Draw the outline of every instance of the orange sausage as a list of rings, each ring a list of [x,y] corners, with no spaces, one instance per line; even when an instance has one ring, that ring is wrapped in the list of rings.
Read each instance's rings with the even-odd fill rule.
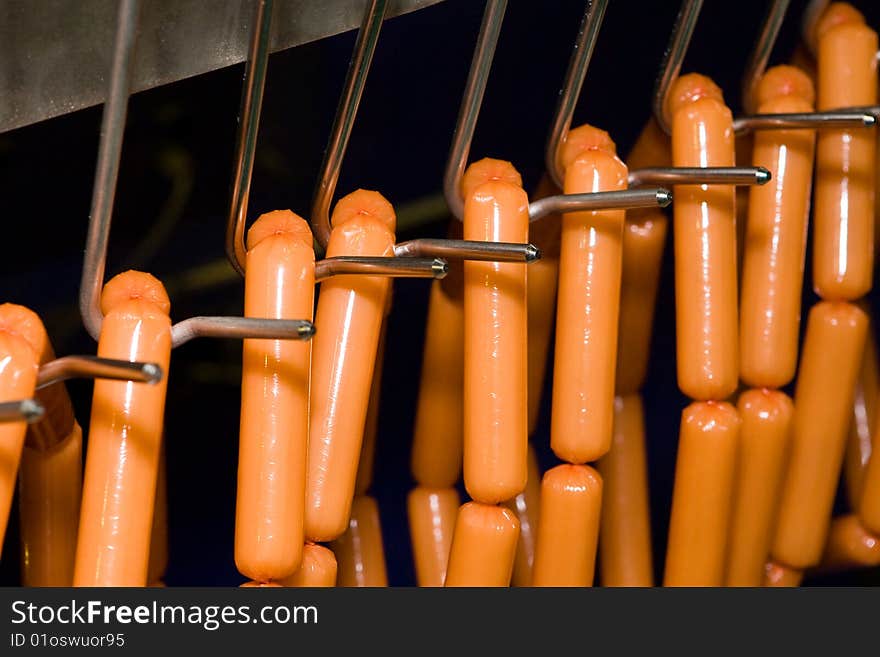
[[[826,572],[831,572],[850,569],[856,567],[875,567],[880,565],[880,538],[866,531],[856,515],[850,514],[834,519],[831,523],[828,539],[819,569]]]
[[[726,402],[695,402],[683,410],[682,417],[669,530],[664,581],[664,586],[721,586],[724,579],[725,552],[731,515],[740,422],[736,409]]]
[[[305,530],[306,537],[313,541],[329,541],[340,535],[347,529],[354,490],[372,377],[384,310],[390,287],[389,278],[377,276],[343,275],[322,282],[316,313],[312,372]],[[389,202],[377,192],[359,190],[340,199],[332,215],[333,227],[327,249],[327,257],[344,255],[393,256],[395,213]]]
[[[542,477],[534,448],[530,444],[528,456],[528,479],[525,490],[513,499],[507,502],[507,506],[516,513],[520,526],[520,533],[511,581],[513,586],[523,587],[531,586],[539,522],[541,481]]]
[[[551,425],[551,447],[558,457],[570,463],[583,463],[596,460],[608,451],[611,441],[623,240],[624,210],[576,212],[564,214],[561,241]],[[627,167],[616,157],[613,143],[605,132],[589,126],[583,126],[571,132],[561,154],[566,168],[565,193],[577,193],[620,190],[627,187]]]
[[[740,377],[750,386],[778,388],[790,382],[796,370],[802,285],[812,177],[815,131],[809,130],[759,131],[755,136],[752,162],[770,170],[772,177],[770,184],[750,187],[747,229],[745,241],[740,324]],[[811,80],[803,73],[791,66],[779,66],[768,70],[758,87],[759,113],[796,113],[813,111],[813,90]]]
[[[542,255],[540,260],[529,264],[527,280],[528,346],[528,429],[530,437],[536,431],[544,386],[550,345],[553,333],[557,292],[561,227],[561,216],[553,214],[529,224],[529,241],[540,249]],[[536,200],[560,193],[546,174],[541,180],[534,195]]]
[[[519,533],[519,524],[514,513],[505,507],[469,502],[460,508],[456,522],[449,559],[445,587],[505,587],[509,585],[516,551],[516,545]]]
[[[627,211],[623,237],[623,250],[616,375],[616,390],[618,395],[628,395],[638,392],[644,383],[647,372],[654,314],[668,224],[667,216],[660,210]]]
[[[627,211],[623,237],[623,251],[615,390],[619,396],[637,392],[643,385],[647,370],[654,312],[668,225],[666,214],[658,209],[648,208]],[[652,117],[645,126],[627,157],[628,169],[671,165],[670,140]]]
[[[381,326],[377,354],[370,386],[370,394],[362,444],[355,485],[355,495],[361,495],[366,494],[372,484],[373,479],[378,427],[382,378],[387,330],[387,315],[390,310],[390,301],[392,296],[390,293],[387,298],[389,302],[386,306],[385,315]]]
[[[285,587],[332,587],[336,585],[337,571],[337,559],[331,550],[323,546],[312,543],[306,543],[303,549],[301,564],[298,570],[292,575],[279,582]]]
[[[388,585],[384,552],[378,508],[375,499],[369,496],[363,495],[355,497],[352,506],[348,530],[331,544],[331,548],[335,554],[338,566],[337,587],[384,587]]]
[[[152,525],[147,578],[148,586],[164,586],[163,581],[169,560],[168,523],[167,470],[166,463],[164,439],[160,455]]]
[[[818,135],[816,155],[815,224],[813,262],[815,291],[824,298],[831,300],[855,300],[871,290],[873,270],[874,223],[875,135],[871,128],[841,130],[822,130]],[[850,7],[845,13],[832,6],[817,23],[817,109],[824,110],[876,104],[877,100],[877,64],[878,34],[866,25],[862,16]]]
[[[407,505],[417,584],[421,587],[442,587],[445,579],[451,543],[460,501],[457,491],[453,488],[429,488],[420,486],[413,489],[408,496]]]
[[[30,345],[24,338],[4,330],[0,330],[0,401],[14,401],[33,397],[38,367],[38,356]],[[5,534],[25,438],[26,422],[0,423],[0,540]]]
[[[764,587],[796,587],[800,586],[803,576],[803,571],[772,562],[768,562],[765,567],[764,582]]]
[[[789,446],[793,405],[789,397],[782,392],[771,390],[748,390],[740,396],[737,406],[742,421],[738,451],[738,465],[734,488],[733,509],[728,548],[726,584],[730,586],[760,586],[764,577],[764,568],[773,534],[773,525],[785,470],[785,459]]]
[[[275,582],[269,582],[255,581],[251,580],[240,585],[240,588],[278,588],[282,586]]]
[[[631,586],[648,587],[653,585],[653,573],[648,478],[645,442],[644,413],[641,395],[636,394],[616,398],[614,432],[611,450],[596,464],[604,483],[602,502],[601,530],[599,534],[600,573],[602,586]]]
[[[35,396],[45,408],[45,414],[37,423],[28,425],[19,468],[19,494],[22,583],[27,586],[70,586],[72,582],[82,482],[82,432],[75,419],[72,405],[65,386],[59,383],[36,391]],[[23,306],[8,303],[0,305],[0,329],[23,338],[31,347],[41,365],[54,359],[55,355],[42,322],[34,312]]]
[[[541,516],[533,575],[533,586],[592,586],[600,521],[602,493],[602,478],[591,466],[563,464],[548,470],[543,477],[541,492]]]
[[[854,395],[853,410],[848,435],[844,464],[844,479],[850,506],[856,507],[860,500],[865,471],[873,450],[872,442],[876,432],[878,394],[880,394],[880,371],[878,371],[878,353],[872,327],[873,322],[869,315],[869,324],[863,352],[861,368]],[[867,313],[867,305],[860,304]]]
[[[485,503],[498,503],[512,498],[524,489],[527,479],[527,347],[526,264],[466,261],[464,265],[464,485],[473,499]],[[462,181],[464,199],[464,239],[482,241],[526,242],[528,232],[528,200],[515,169],[508,163],[486,158],[469,166]]]
[[[19,476],[19,496],[22,554],[22,584],[29,587],[48,586],[72,586],[82,486],[82,432],[78,424],[74,424],[66,439],[47,450],[38,450],[26,444],[22,453]]]
[[[734,187],[719,185],[676,185],[674,193],[674,228],[677,361],[679,388],[689,397],[699,400],[718,400],[727,398],[736,388],[738,379],[737,326],[736,241]],[[724,105],[720,89],[705,76],[690,74],[679,77],[672,89],[671,100],[673,161],[675,166],[732,166],[734,162],[734,146],[731,111]]]
[[[824,547],[843,456],[855,385],[858,375],[867,327],[867,317],[856,305],[837,302],[819,302],[810,311],[796,388],[791,454],[782,494],[771,553],[773,560],[794,569],[803,569],[818,564]]]
[[[434,281],[431,287],[419,395],[417,402],[411,461],[411,467],[414,478],[421,485],[439,488],[453,487],[461,472],[463,443],[464,319],[462,274],[453,281]],[[456,263],[450,263],[450,275],[455,275]]]
[[[170,302],[162,284],[149,274],[130,271],[114,277],[104,287],[101,306],[104,317],[98,347],[98,356],[135,361],[156,362],[165,374],[156,385],[119,381],[97,380],[94,387],[73,586],[146,586],[147,570],[171,343]]]
[[[307,451],[308,447],[310,343],[290,340],[250,340],[244,340],[243,355],[238,486],[236,508],[235,561],[240,572],[254,581],[280,580],[293,573],[299,566],[303,541],[303,525]],[[245,287],[245,316],[280,319],[311,319],[314,291],[314,256],[311,233],[306,222],[289,211],[275,211],[261,216],[249,230]]]

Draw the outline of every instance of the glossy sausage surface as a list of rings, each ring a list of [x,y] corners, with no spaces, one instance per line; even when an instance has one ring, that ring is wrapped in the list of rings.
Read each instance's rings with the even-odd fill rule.
[[[640,394],[616,397],[614,432],[611,450],[596,464],[603,481],[601,529],[599,534],[600,566],[600,579],[603,586],[633,586],[648,587],[653,585],[653,572],[648,480],[643,403]]]
[[[466,261],[464,266],[464,480],[467,491],[475,500],[489,504],[506,501],[523,491],[527,478],[527,273],[526,264]],[[486,241],[526,242],[528,233],[528,198],[521,186],[513,183],[520,177],[511,164],[496,160],[484,159],[469,166],[461,183],[464,196],[464,239]]]
[[[873,448],[864,471],[861,483],[861,490],[855,508],[860,521],[867,531],[880,537],[880,498],[880,460],[880,450]],[[880,411],[875,409],[875,414],[880,414]],[[876,428],[877,418],[873,424]]]
[[[726,402],[695,402],[683,410],[681,423],[664,578],[664,586],[721,586],[724,580],[725,553],[731,515],[738,440],[741,423],[735,408]]]
[[[163,581],[168,564],[169,556],[168,515],[168,495],[165,441],[163,440],[159,460],[152,526],[147,578],[148,586],[164,586]]]
[[[334,554],[329,548],[311,543],[307,543],[303,548],[303,553],[300,567],[294,574],[281,581],[282,586],[293,587],[332,587],[336,585],[337,573],[337,562]]]
[[[311,541],[329,541],[341,535],[347,528],[353,496],[373,371],[385,305],[390,286],[389,278],[375,276],[341,275],[322,282],[316,313],[312,369],[305,535]],[[346,255],[393,256],[395,213],[389,202],[376,192],[359,190],[340,199],[333,212],[332,223],[333,227],[327,249],[327,257]]]
[[[801,298],[812,176],[815,134],[812,130],[763,130],[755,133],[752,163],[770,170],[772,177],[770,183],[749,188],[748,219],[745,238],[740,311],[740,377],[750,386],[778,388],[786,385],[794,376],[797,363]],[[768,71],[761,81],[758,92],[760,98],[759,113],[796,113],[813,111],[813,89],[809,77],[791,66],[778,66]]]
[[[591,466],[563,464],[548,470],[543,477],[541,491],[541,511],[533,575],[533,586],[592,586],[593,582],[602,498],[602,478]]]
[[[73,586],[146,586],[151,531],[171,344],[168,297],[161,283],[149,274],[130,271],[114,277],[104,287],[101,304],[104,315],[98,347],[98,356],[159,363],[164,375],[162,380],[154,385],[120,381],[96,380],[94,387]]]
[[[33,398],[38,368],[38,355],[24,338],[4,330],[0,330],[0,401],[14,401]],[[4,537],[15,489],[19,466],[25,439],[26,425],[25,421],[0,423],[0,538]]]
[[[244,340],[243,353],[240,435],[235,543],[235,564],[242,574],[256,581],[278,580],[290,575],[299,567],[303,542],[303,526],[309,421],[309,388],[311,345],[307,340]],[[311,233],[306,222],[289,211],[282,210],[261,215],[249,230],[245,287],[245,317],[311,320],[314,294],[314,256]]]
[[[469,502],[460,507],[456,522],[448,565],[445,587],[507,587],[510,582],[519,532],[519,524],[514,513],[505,507]]]
[[[563,216],[560,260],[551,423],[551,447],[559,458],[570,463],[583,463],[596,460],[608,451],[611,441],[621,275],[624,210],[569,212]],[[583,126],[571,132],[563,152],[565,171],[565,193],[578,193],[620,190],[627,187],[627,167],[616,156],[607,134],[590,126]],[[575,146],[582,141],[587,144],[579,152]],[[606,136],[604,140],[597,139],[596,133]],[[592,144],[605,141],[600,147]]]
[[[362,444],[355,485],[355,495],[362,495],[367,493],[371,486],[373,481],[375,459],[378,435],[379,414],[381,399],[381,391],[387,330],[387,315],[390,311],[392,294],[388,294],[385,314],[380,331],[379,343],[370,388],[370,394]]]
[[[676,185],[674,191],[674,225],[676,324],[678,383],[683,393],[696,400],[718,400],[727,398],[736,389],[738,377],[736,237],[734,187],[718,185]],[[678,166],[734,166],[734,146],[731,111],[724,105],[720,90],[707,78],[694,73],[678,78],[671,92],[672,138],[673,165]]]
[[[741,424],[733,505],[733,511],[727,555],[726,586],[760,586],[764,577],[764,570],[773,533],[773,522],[777,511],[789,444],[794,407],[789,397],[781,391],[752,389],[743,393],[737,403]]]
[[[419,486],[409,492],[407,500],[408,515],[417,585],[421,587],[443,587],[445,579],[453,533],[460,503],[458,493],[455,488],[431,488]]]
[[[355,497],[352,507],[348,530],[331,544],[337,563],[337,587],[386,587],[388,584],[378,507],[374,498],[365,495]]]
[[[827,300],[855,300],[867,293],[872,287],[874,239],[874,195],[876,146],[874,128],[820,131],[817,140],[813,262],[815,291]],[[841,12],[831,7],[817,24],[817,109],[824,110],[877,104],[877,33],[866,25],[859,12]]]
[[[764,584],[765,587],[796,587],[800,586],[803,576],[803,571],[798,569],[790,568],[784,565],[773,562],[768,562],[765,567]]]
[[[427,324],[412,449],[411,467],[414,478],[421,485],[445,489],[454,485],[461,474],[463,445],[464,315],[462,280],[460,275],[455,283],[455,292],[450,292],[446,280],[432,282],[428,310]]]
[[[799,369],[795,397],[791,455],[783,488],[771,553],[773,560],[795,569],[804,569],[819,562],[825,542],[842,462],[855,385],[861,363],[861,356],[867,328],[867,316],[856,305],[840,302],[820,302],[811,309]]]

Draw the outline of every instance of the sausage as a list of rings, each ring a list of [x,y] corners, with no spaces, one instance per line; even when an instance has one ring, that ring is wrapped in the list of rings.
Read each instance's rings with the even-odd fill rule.
[[[335,555],[329,548],[311,543],[306,543],[303,548],[303,553],[300,566],[294,574],[284,579],[280,583],[287,587],[332,587],[336,585],[337,571],[337,563]]]
[[[643,385],[647,371],[653,319],[668,224],[667,215],[657,208],[643,208],[626,211],[623,238],[623,247],[615,388],[617,395],[626,395],[637,392]],[[626,159],[629,170],[647,167],[666,167],[671,165],[671,146],[669,138],[662,130],[652,116],[645,125]]]
[[[750,187],[742,281],[740,327],[740,377],[746,384],[756,387],[780,388],[792,380],[796,370],[804,263],[811,189],[815,134],[814,130],[774,130],[758,132],[755,136],[752,162],[771,170],[771,183]],[[808,76],[794,67],[778,66],[767,71],[758,86],[759,114],[813,112],[813,88]]]
[[[367,495],[355,496],[352,506],[348,530],[331,544],[338,565],[337,586],[344,587],[388,587],[384,552],[378,508],[375,499]]]
[[[682,416],[669,529],[664,582],[664,586],[721,586],[724,579],[725,552],[731,515],[740,421],[736,409],[727,402],[693,402],[684,410]]]
[[[250,580],[240,585],[240,588],[278,588],[282,586],[275,582],[267,582]]]
[[[463,443],[464,327],[463,294],[459,277],[458,293],[448,293],[445,280],[432,282],[429,303],[420,388],[417,402],[411,461],[411,467],[414,478],[421,485],[439,488],[453,487],[461,472]]]
[[[408,493],[407,506],[417,584],[421,587],[442,587],[445,579],[451,543],[460,501],[456,488],[431,488],[419,486]]]
[[[445,583],[446,587],[505,587],[509,585],[516,551],[516,545],[519,533],[519,523],[514,513],[507,508],[475,502],[468,502],[459,509],[452,541]]]
[[[527,347],[526,264],[520,263],[476,262],[464,262],[464,481],[471,498],[484,503],[498,503],[512,498],[524,489],[527,478]],[[464,200],[464,239],[482,241],[526,242],[528,232],[528,199],[519,181],[519,175],[510,163],[486,158],[469,166],[462,180]]]
[[[859,377],[856,386],[844,460],[844,481],[850,506],[856,507],[860,500],[865,470],[872,453],[872,441],[876,431],[878,393],[880,393],[880,371],[878,371],[878,355],[876,343],[873,335],[872,320],[866,304],[859,304],[868,315],[869,322]]]
[[[170,303],[162,283],[147,273],[130,271],[116,276],[105,285],[100,302],[104,316],[98,347],[98,356],[110,358],[158,363],[164,374],[162,381],[152,385],[121,381],[97,380],[94,386],[73,583],[77,586],[146,586],[151,531],[171,345]]]
[[[602,477],[591,466],[564,464],[548,470],[543,477],[541,489],[541,520],[539,527],[533,574],[533,586],[592,586],[600,521],[602,493]]]
[[[539,522],[541,481],[542,477],[534,448],[530,444],[528,455],[528,478],[525,490],[507,503],[508,508],[514,511],[520,524],[520,532],[511,584],[518,587],[531,586]]]
[[[740,431],[737,474],[734,486],[732,519],[727,554],[726,586],[760,586],[764,577],[764,568],[773,534],[773,522],[779,502],[779,496],[785,471],[785,460],[790,440],[791,422],[794,410],[791,400],[784,392],[752,389],[742,393],[736,405],[742,422]]]
[[[364,432],[355,485],[355,495],[361,495],[366,494],[372,484],[373,478],[377,438],[382,378],[387,330],[387,316],[390,310],[391,293],[387,298],[385,317],[382,322],[377,350],[377,354],[370,386],[370,394],[365,422]]]
[[[74,423],[73,427],[64,440],[47,450],[36,449],[25,443],[21,459],[19,475],[19,502],[22,552],[24,556],[21,561],[23,585],[29,587],[72,586],[82,486],[82,432],[78,424]]]
[[[19,468],[19,509],[22,552],[21,566],[23,584],[27,586],[70,586],[72,582],[82,482],[82,432],[75,419],[72,405],[65,386],[58,383],[37,391],[34,396],[46,408],[43,417],[36,423],[28,425]],[[23,306],[8,303],[0,305],[0,329],[21,337],[31,346],[41,365],[54,359],[55,355],[43,323],[34,312]]]
[[[281,579],[293,573],[299,566],[302,545],[309,410],[310,343],[301,341],[248,339],[244,341],[243,352],[240,436],[235,542],[235,562],[240,572],[253,580],[266,581]],[[245,316],[279,319],[311,319],[314,291],[314,256],[311,233],[306,222],[289,211],[282,210],[261,215],[249,230],[245,287]]]
[[[825,542],[842,461],[855,386],[859,371],[867,327],[867,315],[856,306],[848,303],[822,301],[810,310],[796,386],[791,455],[783,488],[771,554],[773,560],[794,569],[803,569],[818,564]]]
[[[528,325],[527,329],[528,361],[528,432],[530,436],[536,433],[544,387],[555,313],[557,292],[561,227],[561,217],[555,213],[529,224],[528,240],[540,249],[542,255],[540,259],[528,265],[527,286],[527,305]],[[536,200],[560,193],[546,174],[541,180],[534,195]],[[517,579],[515,570],[513,581]]]
[[[618,395],[628,395],[638,392],[644,383],[647,373],[653,321],[668,226],[668,219],[662,211],[654,209],[627,212],[623,235],[623,250],[615,390]]]
[[[790,568],[784,565],[773,562],[768,562],[765,567],[764,584],[765,587],[796,587],[800,586],[803,576],[803,571],[798,569]]]
[[[551,447],[559,458],[570,463],[583,463],[596,460],[608,451],[611,441],[623,240],[624,210],[569,212],[563,216],[557,313],[551,424]],[[576,193],[621,190],[627,187],[627,167],[615,156],[613,144],[604,132],[590,126],[583,126],[571,132],[563,150],[565,169],[565,193]]]
[[[824,572],[832,572],[849,569],[856,567],[875,567],[880,565],[880,538],[865,530],[857,515],[849,514],[834,519],[831,523],[828,539],[819,569]]]
[[[647,463],[645,442],[644,411],[641,396],[635,394],[615,398],[615,411],[614,432],[611,450],[596,465],[604,483],[602,502],[601,529],[599,534],[600,578],[603,586],[630,586],[649,587],[653,585],[653,571]]]
[[[0,330],[0,401],[14,401],[33,397],[38,368],[38,356],[30,344],[22,337],[6,330]],[[25,439],[26,425],[25,421],[0,423],[0,539],[4,537],[13,498],[18,470]]]
[[[149,554],[147,582],[149,586],[164,586],[163,580],[167,568],[169,556],[168,523],[167,472],[165,442],[163,438],[159,461],[151,534],[151,540]]]
[[[322,282],[316,313],[312,372],[305,529],[305,536],[313,542],[334,540],[346,530],[349,518],[381,325],[391,281],[385,276],[342,275]],[[395,216],[392,206],[377,192],[358,190],[339,200],[330,219],[333,227],[327,249],[327,257],[344,255],[367,256],[393,256]]]
[[[738,380],[737,327],[736,241],[734,188],[726,185],[676,185],[674,192],[674,227],[676,323],[678,383],[683,393],[696,400],[718,400],[727,398],[736,390]],[[673,162],[675,166],[734,166],[734,144],[731,112],[724,104],[720,89],[708,78],[695,74],[680,76],[673,87],[670,98]]]
[[[825,300],[855,300],[866,294],[872,286],[874,234],[874,194],[876,146],[874,132],[869,128],[820,131],[817,141],[815,193],[813,271],[815,291]],[[877,100],[877,65],[878,37],[876,32],[865,24],[863,17],[856,10],[831,7],[817,23],[817,109],[824,110],[876,104]]]

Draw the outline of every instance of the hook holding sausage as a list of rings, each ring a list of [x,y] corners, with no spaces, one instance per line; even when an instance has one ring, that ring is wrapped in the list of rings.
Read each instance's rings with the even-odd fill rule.
[[[406,277],[442,279],[448,273],[448,264],[444,259],[434,258],[363,256],[335,256],[318,261],[315,265],[315,281],[319,282],[336,275],[368,275],[392,277]]]
[[[591,210],[630,209],[649,207],[666,207],[672,202],[672,193],[666,188],[650,188],[645,189],[571,194],[562,194],[546,197],[533,201],[529,205],[529,221],[534,222],[550,214],[557,213]]]
[[[158,364],[150,362],[135,362],[92,356],[81,356],[76,355],[58,358],[48,362],[40,367],[37,380],[36,389],[38,390],[72,378],[123,380],[142,383],[154,384],[160,381],[163,376],[162,368]]]
[[[648,184],[724,184],[740,186],[763,185],[771,180],[771,172],[763,167],[658,167],[631,170],[628,175],[629,185],[633,187]]]

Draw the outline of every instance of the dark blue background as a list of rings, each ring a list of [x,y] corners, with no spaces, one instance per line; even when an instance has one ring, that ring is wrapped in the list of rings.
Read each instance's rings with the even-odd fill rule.
[[[195,314],[242,313],[242,286],[238,280],[199,289],[175,284],[174,274],[223,258],[223,239],[242,65],[132,96],[110,245],[108,276],[131,267],[147,269],[169,283],[175,320]],[[447,0],[441,4],[385,23],[338,187],[341,194],[360,186],[380,190],[395,204],[437,193],[483,6],[478,0]],[[94,352],[94,344],[80,327],[76,301],[98,138],[100,108],[94,108],[0,135],[6,254],[0,275],[0,298],[29,305],[44,317],[59,354]],[[166,412],[171,552],[168,585],[234,585],[243,581],[232,563],[241,344],[207,340],[190,343],[174,353]],[[510,1],[472,150],[472,159],[489,156],[512,160],[531,190],[541,173],[545,136],[585,2],[581,0]],[[286,206],[305,216],[354,39],[353,32],[271,56],[249,215]],[[414,584],[405,508],[405,496],[413,484],[409,471],[409,454],[428,289],[426,281],[398,280],[389,328],[374,493],[380,504],[391,585]],[[648,116],[653,81],[679,3],[673,1],[618,0],[610,4],[575,120],[606,128],[625,154]],[[674,315],[671,258],[665,259],[649,377],[645,390],[657,574],[662,566],[680,411],[688,403],[675,386]],[[729,105],[738,109],[740,75],[764,12],[764,1],[707,1],[684,70],[709,74],[723,87]],[[0,584],[18,582],[17,513],[13,511],[0,570]],[[802,1],[794,1],[772,60],[782,63],[796,43]],[[76,381],[69,386],[81,425],[88,425],[91,384]],[[549,448],[546,402],[536,443],[545,468],[556,462]],[[835,583],[877,583],[876,571],[834,578]],[[876,27],[880,21],[880,7],[864,0],[858,3]],[[421,228],[419,236],[443,236],[444,221]],[[807,290],[805,304],[816,298]],[[404,231],[401,240],[418,236]]]

